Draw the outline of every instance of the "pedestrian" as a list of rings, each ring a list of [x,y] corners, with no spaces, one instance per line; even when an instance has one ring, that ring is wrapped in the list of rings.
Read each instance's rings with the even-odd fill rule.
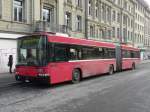
[[[13,61],[13,56],[11,55],[9,55],[8,64],[9,68],[9,72],[12,73],[12,69]]]

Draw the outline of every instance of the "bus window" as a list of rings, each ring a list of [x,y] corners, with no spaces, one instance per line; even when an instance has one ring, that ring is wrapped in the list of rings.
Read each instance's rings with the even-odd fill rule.
[[[47,39],[45,36],[28,36],[26,37],[20,38],[18,41],[18,65],[22,65],[35,66],[45,66],[47,63],[46,57],[47,53],[46,51]]]
[[[93,48],[93,53],[92,54],[94,59],[103,59],[103,48]]]
[[[68,60],[67,57],[67,47],[62,45],[55,45],[55,61],[58,62],[63,61],[67,61]]]
[[[115,58],[115,49],[107,48],[108,52],[108,57],[106,58],[111,58],[109,59],[114,58]]]
[[[79,60],[82,60],[82,50],[80,49],[79,48],[78,55]]]
[[[69,51],[69,60],[78,60],[78,53],[77,49],[73,48],[70,48]]]
[[[84,47],[82,50],[82,56],[83,60],[90,59],[94,59],[94,55],[93,57],[94,53],[93,55],[94,49],[91,47]]]
[[[53,47],[53,43],[48,43],[48,44],[47,48],[48,47],[47,51],[48,49],[47,54],[48,62],[50,62],[54,61],[54,52],[52,51],[54,51]]]
[[[131,58],[134,58],[134,53],[135,52],[131,51]]]
[[[127,55],[127,58],[131,58],[131,52],[130,51],[126,51]]]
[[[107,59],[115,58],[115,50],[113,49],[108,48],[104,48],[104,58]]]
[[[138,51],[134,51],[134,58],[140,58],[140,52]]]

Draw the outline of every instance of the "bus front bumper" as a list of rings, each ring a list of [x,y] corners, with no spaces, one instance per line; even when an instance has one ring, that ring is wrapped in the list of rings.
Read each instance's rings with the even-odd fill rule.
[[[18,81],[26,81],[27,80],[33,82],[31,81],[36,81],[44,83],[50,83],[50,76],[43,76],[45,75],[41,76],[35,76],[37,77],[27,76],[15,75],[15,79]]]

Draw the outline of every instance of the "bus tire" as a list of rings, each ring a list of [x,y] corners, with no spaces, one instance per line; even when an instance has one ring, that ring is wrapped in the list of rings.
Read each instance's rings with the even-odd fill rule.
[[[81,73],[79,69],[74,69],[72,73],[72,83],[75,84],[80,82],[81,78]]]
[[[135,64],[134,62],[132,65],[132,70],[135,70],[136,69]]]
[[[114,69],[113,65],[110,65],[109,68],[108,74],[111,75],[114,73]]]

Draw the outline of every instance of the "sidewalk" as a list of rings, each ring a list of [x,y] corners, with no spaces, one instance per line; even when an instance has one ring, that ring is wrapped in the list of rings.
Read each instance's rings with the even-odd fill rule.
[[[14,76],[14,73],[10,74],[11,73],[0,73],[0,78],[6,77],[10,77]]]
[[[14,74],[6,73],[0,73],[0,87],[1,87],[5,85],[11,84],[16,82],[15,77],[15,75]]]
[[[4,82],[6,81],[4,80],[9,81],[15,80],[15,74],[13,72],[12,74],[8,73],[0,73],[0,83],[3,82]]]
[[[150,60],[143,60],[139,63],[142,64],[150,63]]]

